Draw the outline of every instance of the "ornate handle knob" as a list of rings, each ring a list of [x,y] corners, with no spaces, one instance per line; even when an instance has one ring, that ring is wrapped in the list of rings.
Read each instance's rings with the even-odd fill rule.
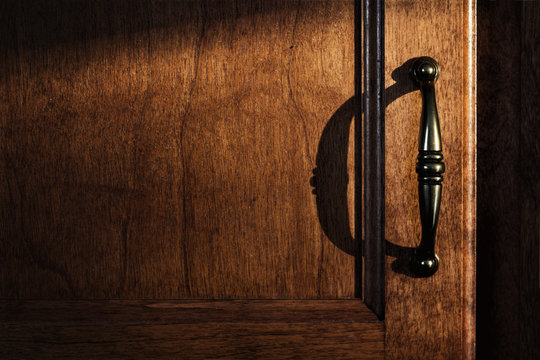
[[[429,277],[437,271],[439,264],[439,259],[435,252],[435,242],[441,199],[443,175],[445,168],[443,161],[441,134],[435,96],[434,84],[439,74],[439,67],[436,61],[429,57],[420,57],[411,66],[411,76],[421,90],[422,98],[422,109],[418,148],[419,152],[416,170],[418,177],[419,204],[422,232],[420,245],[415,249],[412,261],[412,272],[419,277]]]

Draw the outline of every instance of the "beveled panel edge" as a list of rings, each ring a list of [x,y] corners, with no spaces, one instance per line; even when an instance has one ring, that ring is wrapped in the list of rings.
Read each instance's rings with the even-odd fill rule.
[[[463,321],[462,330],[462,351],[464,359],[474,359],[476,355],[476,181],[477,177],[476,170],[476,163],[477,155],[476,151],[477,105],[476,88],[477,74],[476,70],[477,56],[477,5],[475,0],[464,0],[463,28],[464,58],[463,91],[464,96],[463,139],[463,203],[463,237],[462,241],[463,251],[463,265],[462,304],[463,312],[462,317]]]
[[[377,317],[358,299],[352,300],[0,300],[0,323],[71,323],[82,325],[90,323],[143,324],[183,324],[206,323],[379,323]]]
[[[385,302],[385,129],[384,125],[385,111],[385,74],[384,47],[385,7],[384,0],[364,0],[363,7],[364,53],[363,57],[364,93],[363,103],[364,123],[364,205],[363,213],[364,219],[364,300],[367,306],[372,309],[379,319],[384,320]]]

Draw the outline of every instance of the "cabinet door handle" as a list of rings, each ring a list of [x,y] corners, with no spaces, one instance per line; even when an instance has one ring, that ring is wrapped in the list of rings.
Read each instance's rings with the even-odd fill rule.
[[[443,175],[445,168],[443,161],[442,146],[440,127],[436,103],[434,84],[439,75],[439,66],[435,60],[429,57],[422,57],[415,60],[411,68],[411,76],[420,89],[422,97],[422,108],[418,146],[419,154],[417,159],[416,170],[418,177],[418,188],[420,215],[422,232],[420,244],[414,251],[412,262],[412,268],[413,274],[419,277],[428,277],[434,274],[439,266],[439,259],[435,252],[435,241],[441,200]]]

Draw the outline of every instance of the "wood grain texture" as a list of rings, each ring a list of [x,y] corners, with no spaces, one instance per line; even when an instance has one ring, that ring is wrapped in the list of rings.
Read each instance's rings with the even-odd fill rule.
[[[0,356],[12,359],[104,358],[111,359],[139,358],[226,359],[318,359],[338,358],[343,359],[379,359],[383,357],[384,343],[384,325],[359,301],[290,301],[242,302],[238,301],[176,302],[159,303],[144,301],[73,301],[69,302],[57,301],[48,302],[29,301],[25,302],[0,302],[1,329]],[[290,314],[296,314],[294,322]]]
[[[104,322],[111,322],[127,324],[134,323],[151,323],[155,324],[184,323],[252,322],[256,323],[289,322],[311,323],[324,322],[358,322],[363,323],[378,322],[376,316],[359,300],[223,300],[219,301],[205,300],[171,300],[159,302],[147,300],[3,300],[0,303],[0,321],[7,323],[50,323],[71,321],[79,323]]]
[[[0,297],[11,298],[346,298],[354,296],[354,257],[343,250],[342,238],[351,243],[354,198],[347,189],[354,189],[352,158],[345,157],[344,168],[335,169],[335,153],[343,147],[343,137],[326,139],[326,151],[316,160],[321,133],[335,112],[354,94],[354,1],[224,1],[126,0],[104,1],[51,1],[43,4],[29,1],[3,1],[0,7],[0,145]],[[340,237],[337,241],[320,223],[319,210],[310,180],[319,164],[340,172],[344,202],[323,201],[324,212],[341,214]]]
[[[364,299],[366,303],[380,318],[384,320],[385,304],[385,225],[385,134],[385,55],[384,30],[385,26],[384,1],[378,0],[363,1],[363,28],[364,32],[363,43],[364,56],[363,61],[364,92],[363,105],[364,125],[363,129],[364,153],[363,169],[364,209]]]
[[[540,162],[540,152],[537,137],[540,132],[538,117],[539,77],[538,73],[540,52],[538,45],[540,22],[540,5],[535,2],[484,2],[479,8],[478,112],[479,116],[478,187],[479,202],[478,213],[478,352],[478,359],[537,359],[540,355],[540,327],[539,236],[539,204],[537,167]]]
[[[444,1],[415,2],[386,0],[386,75],[387,99],[386,124],[386,228],[387,250],[386,283],[386,359],[458,359],[475,357],[470,342],[475,335],[463,333],[471,330],[470,321],[473,301],[470,280],[475,275],[463,271],[471,271],[471,266],[465,266],[464,261],[474,261],[472,243],[474,236],[474,220],[470,209],[475,208],[474,181],[475,157],[474,148],[475,141],[474,112],[469,109],[474,106],[474,82],[468,79],[474,77],[474,52],[474,33],[470,23],[475,21],[474,9],[469,6],[470,2]],[[413,278],[407,267],[413,248],[418,246],[421,232],[418,204],[417,178],[415,172],[420,114],[422,106],[420,92],[410,90],[410,80],[401,82],[400,75],[411,59],[420,56],[431,56],[440,63],[440,76],[435,85],[446,169],[442,191],[441,211],[437,231],[436,252],[440,258],[440,267],[433,277],[425,278]]]
[[[478,25],[478,65],[478,259],[478,323],[478,359],[519,359],[519,249],[520,245],[519,214],[520,203],[518,182],[520,109],[520,71],[516,71],[520,66],[520,36],[521,2],[483,2],[479,4]]]
[[[519,353],[521,359],[540,359],[540,182],[538,177],[540,160],[540,142],[538,138],[540,132],[540,3],[524,3],[522,4],[521,31],[521,69],[520,73],[521,81],[521,113],[519,151],[519,164],[518,168],[520,196],[520,227],[519,231],[520,247],[520,256],[519,260],[520,268],[519,285],[520,289],[519,304],[520,346]]]
[[[477,1],[473,0],[464,1],[463,32],[464,55],[463,62],[464,66],[463,77],[464,114],[463,131],[463,234],[462,242],[463,254],[462,307],[462,358],[469,360],[476,359],[476,317],[477,313],[476,294],[477,274],[476,270],[477,238]]]

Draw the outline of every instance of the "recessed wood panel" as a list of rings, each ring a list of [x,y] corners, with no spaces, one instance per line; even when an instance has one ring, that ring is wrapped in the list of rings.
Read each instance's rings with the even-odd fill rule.
[[[341,116],[341,133],[327,138],[321,151],[321,136],[331,117],[354,93],[354,26],[353,1],[112,1],[54,1],[41,4],[31,1],[8,1],[1,4],[0,131],[0,260],[0,297],[94,298],[341,298],[354,296],[354,260],[352,255],[353,212],[352,177],[347,184],[347,167],[352,172],[352,157],[346,158],[352,112]],[[322,193],[328,180],[321,176],[313,180],[315,167],[340,174],[339,203]],[[320,224],[321,213],[339,216],[340,230]]]

